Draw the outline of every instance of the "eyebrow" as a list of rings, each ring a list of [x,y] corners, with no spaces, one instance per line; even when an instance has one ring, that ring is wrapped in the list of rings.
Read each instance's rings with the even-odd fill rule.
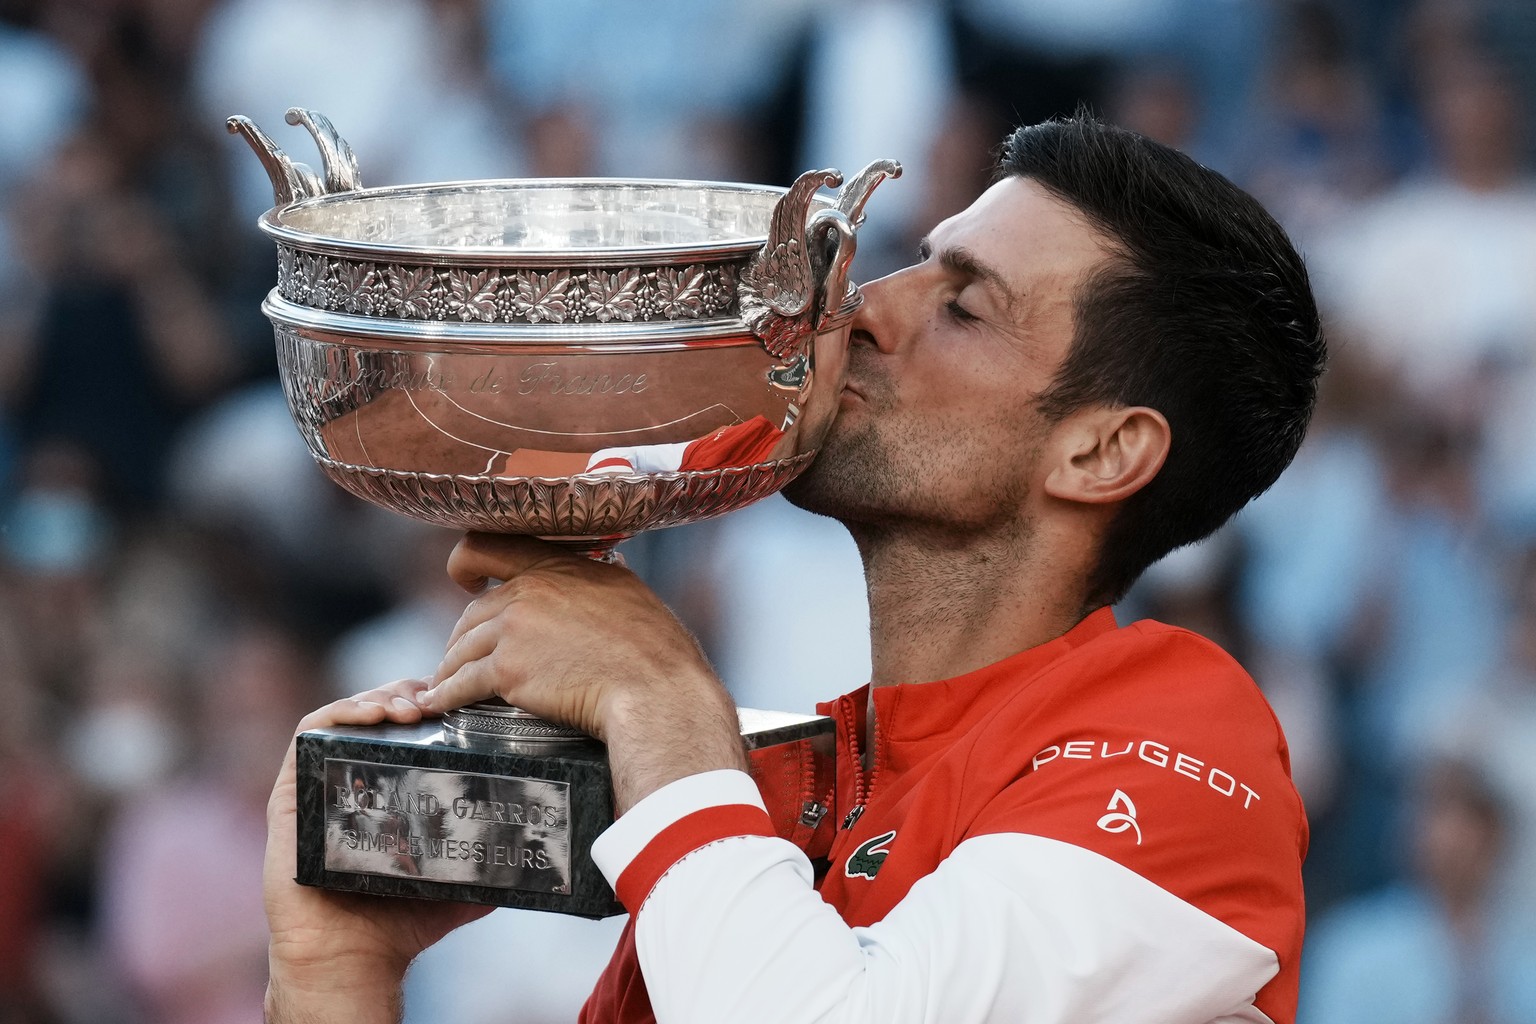
[[[982,261],[970,249],[951,245],[936,253],[940,263],[949,272],[986,282],[995,288],[1004,299],[1006,309],[1014,314],[1020,306],[1020,297],[1012,288],[997,269]],[[919,254],[926,260],[933,252],[930,239],[926,236],[918,243]]]

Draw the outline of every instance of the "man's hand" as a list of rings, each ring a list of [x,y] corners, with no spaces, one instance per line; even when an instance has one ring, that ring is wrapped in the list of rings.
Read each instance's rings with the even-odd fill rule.
[[[472,533],[463,538],[450,557],[449,574],[465,589],[478,594],[457,625],[432,689],[421,697],[422,706],[439,712],[494,696],[550,720],[578,727],[608,744],[616,811],[621,814],[649,792],[681,777],[718,768],[743,768],[745,763],[734,707],[691,635],[652,592],[627,569],[593,561],[530,538]],[[506,581],[487,590],[488,580]]]
[[[268,805],[268,837],[264,869],[264,893],[270,932],[267,1019],[270,1024],[396,1024],[400,1010],[400,981],[413,957],[453,929],[487,913],[490,907],[338,892],[296,884],[296,792],[295,745],[291,743]],[[304,717],[295,733],[328,726],[418,722],[424,714],[416,699],[427,683],[407,679],[335,702]]]

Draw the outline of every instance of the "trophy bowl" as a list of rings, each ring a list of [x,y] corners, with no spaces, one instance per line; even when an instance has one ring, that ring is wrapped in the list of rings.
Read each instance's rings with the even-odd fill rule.
[[[352,152],[323,115],[295,107],[287,119],[308,128],[325,162],[323,175],[293,161],[245,117],[230,117],[227,127],[250,142],[272,177],[276,204],[258,223],[279,249],[277,284],[262,306],[274,326],[281,380],[290,409],[314,459],[333,480],[355,495],[411,517],[452,528],[533,535],[599,553],[640,530],[693,522],[734,510],[780,489],[810,462],[833,417],[845,367],[849,325],[862,297],[847,277],[864,203],[880,179],[900,173],[893,160],[873,163],[833,195],[818,190],[843,182],[837,171],[809,171],[788,188],[694,181],[610,179],[491,180],[363,189]]]
[[[847,277],[866,200],[879,182],[901,171],[894,161],[875,161],[845,184],[837,171],[808,171],[787,188],[712,182],[616,179],[472,181],[364,189],[352,150],[322,114],[293,107],[286,120],[307,129],[321,154],[321,172],[294,161],[248,118],[231,116],[226,126],[249,142],[272,180],[275,204],[258,222],[278,249],[277,284],[261,307],[274,326],[279,372],[290,411],[315,461],[343,489],[385,508],[444,527],[537,536],[607,559],[615,543],[641,530],[693,522],[732,511],[778,490],[809,464],[834,417],[846,366],[849,329],[862,295]],[[486,700],[412,726],[315,729],[298,735],[298,882],[336,889],[477,902],[598,917],[622,910],[589,856],[590,843],[613,818],[606,752],[595,740],[497,701]],[[828,718],[742,709],[741,732],[764,793],[786,795],[776,814],[787,838],[818,823],[832,761]]]

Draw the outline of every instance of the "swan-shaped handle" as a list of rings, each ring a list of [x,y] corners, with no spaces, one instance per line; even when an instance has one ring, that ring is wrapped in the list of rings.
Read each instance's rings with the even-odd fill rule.
[[[900,177],[901,166],[889,159],[872,162],[845,185],[837,170],[816,170],[803,173],[780,199],[771,217],[768,241],[744,269],[738,290],[743,320],[769,351],[782,360],[802,351],[826,321],[843,307],[847,289],[848,271],[855,253],[857,228],[864,218],[863,209],[873,191],[886,177]],[[842,185],[832,205],[811,211],[818,188]]]
[[[294,161],[258,125],[243,115],[233,115],[226,120],[227,130],[244,138],[260,160],[272,183],[275,205],[282,206],[317,195],[360,189],[362,185],[356,158],[350,146],[340,135],[325,115],[295,106],[287,111],[286,119],[289,124],[302,125],[309,131],[320,152],[323,176],[304,163]]]

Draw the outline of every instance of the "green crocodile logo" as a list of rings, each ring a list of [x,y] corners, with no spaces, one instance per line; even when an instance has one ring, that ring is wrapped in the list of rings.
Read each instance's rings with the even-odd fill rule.
[[[849,857],[844,868],[845,876],[849,878],[862,877],[873,879],[878,872],[889,853],[889,845],[896,837],[896,830],[891,830],[862,843]]]

